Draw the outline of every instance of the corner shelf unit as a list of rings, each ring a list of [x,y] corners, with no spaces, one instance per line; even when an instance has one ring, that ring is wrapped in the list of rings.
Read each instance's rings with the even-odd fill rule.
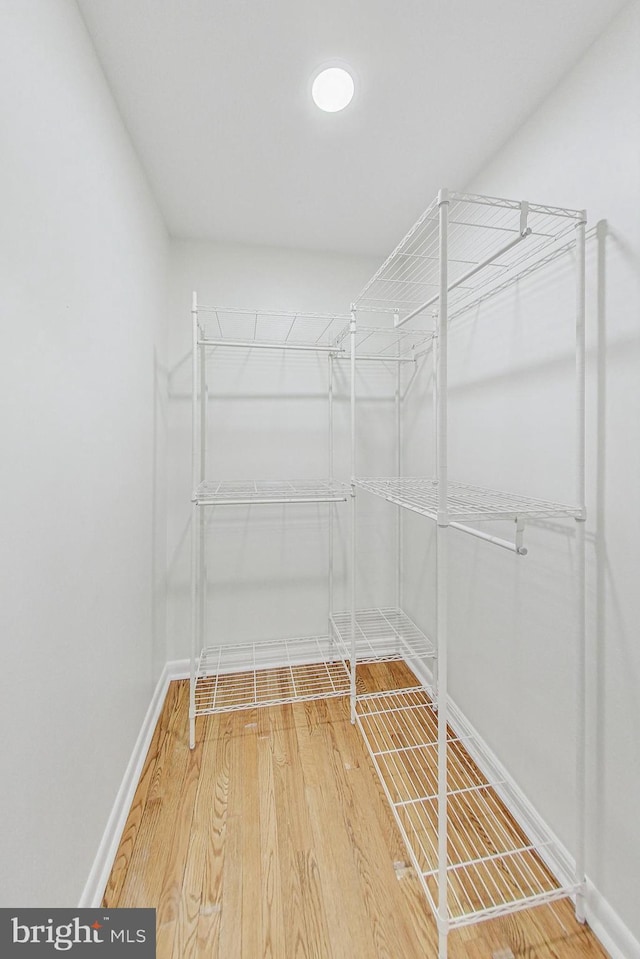
[[[349,314],[282,313],[201,307],[193,297],[192,649],[190,691],[190,744],[195,745],[195,717],[211,713],[349,695],[352,720],[358,727],[439,929],[439,959],[447,959],[449,930],[569,896],[575,896],[577,918],[584,922],[585,863],[585,453],[585,212],[498,198],[442,190],[364,288]],[[450,528],[512,551],[521,563],[527,519],[544,520],[575,520],[577,747],[575,863],[568,857],[470,725],[448,700],[447,561]],[[571,250],[576,266],[575,351],[576,444],[574,502],[562,503],[452,481],[447,470],[447,360],[449,323]],[[326,635],[238,644],[204,645],[204,530],[208,509],[295,504],[329,505],[328,622]],[[206,423],[207,405],[205,353],[229,348],[256,351],[300,350],[326,354],[328,361],[328,477],[301,481],[215,480],[207,475]],[[360,609],[357,603],[357,509],[361,494],[379,497],[396,507],[396,597],[394,605]],[[376,362],[395,379],[395,476],[359,476],[356,461],[357,412],[356,366]],[[403,610],[403,520],[409,510],[436,524],[436,635],[432,641]],[[435,471],[430,477],[403,476],[402,394],[403,370],[431,355],[434,367]],[[333,438],[334,368],[343,361],[350,365],[351,482],[342,484],[334,478]],[[350,604],[348,610],[333,610],[334,504],[351,503]],[[407,686],[371,693],[357,679],[359,665],[402,661],[413,671]],[[514,523],[513,539],[504,539],[486,531],[489,520]],[[425,312],[434,326],[416,331],[409,323]],[[392,686],[401,684],[402,667],[388,670]],[[370,325],[371,313],[385,318],[381,325]]]
[[[194,292],[192,304],[192,490],[190,745],[195,746],[195,718],[213,713],[350,695],[355,681],[355,661],[370,662],[405,658],[412,652],[433,656],[433,647],[413,623],[397,609],[358,611],[351,636],[351,612],[334,612],[332,606],[333,587],[334,509],[329,509],[329,552],[328,575],[329,615],[326,635],[257,641],[207,644],[205,640],[206,598],[205,532],[208,508],[326,504],[330,507],[353,498],[353,487],[334,479],[334,363],[350,359],[353,340],[349,333],[349,316],[306,312],[270,311],[201,306]],[[223,350],[240,350],[245,355],[290,351],[326,355],[328,362],[328,478],[300,480],[218,479],[208,478],[207,421],[208,408],[207,361]],[[360,330],[355,344],[361,351],[357,361],[378,362],[399,369],[400,364],[414,364],[432,338],[431,332],[366,329]]]
[[[577,918],[584,922],[585,862],[585,515],[585,211],[442,190],[370,280],[352,306],[347,353],[351,362],[352,614],[332,618],[338,644],[351,642],[365,650],[366,627],[375,637],[384,610],[358,611],[356,599],[356,512],[361,493],[372,494],[403,510],[420,514],[436,524],[436,649],[422,633],[416,644],[434,658],[431,680],[419,664],[415,672],[424,686],[369,695],[353,682],[350,706],[439,929],[439,959],[446,959],[450,929],[575,895]],[[576,521],[576,654],[577,706],[576,857],[573,865],[520,793],[514,797],[510,780],[483,751],[482,742],[448,702],[447,561],[450,527],[512,551],[518,558],[525,555],[524,536],[527,519],[572,518]],[[575,334],[575,490],[573,503],[560,503],[451,481],[447,466],[447,365],[449,324],[455,319],[572,249],[576,267]],[[432,354],[434,371],[435,472],[431,477],[402,476],[400,365],[397,376],[397,476],[367,478],[358,474],[355,454],[357,429],[355,373],[362,341],[361,314],[385,314],[398,338],[394,345],[389,338],[388,354],[403,355],[407,325],[416,317],[433,317],[433,328],[415,352]],[[514,539],[504,539],[486,531],[486,521],[513,521]],[[397,644],[398,655],[413,666],[411,630]],[[369,340],[374,336],[366,315],[362,317]],[[401,553],[402,527],[399,519],[398,538]],[[406,623],[405,615],[395,611],[399,622]]]

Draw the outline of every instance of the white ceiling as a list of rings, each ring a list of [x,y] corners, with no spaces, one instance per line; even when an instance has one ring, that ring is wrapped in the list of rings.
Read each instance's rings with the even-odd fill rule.
[[[384,253],[399,238],[442,184],[459,190],[547,94],[623,4],[624,0],[305,0],[77,0],[114,94],[172,235],[361,253]],[[338,59],[352,65],[357,93],[350,107],[338,114],[322,114],[310,100],[310,79],[320,65]]]

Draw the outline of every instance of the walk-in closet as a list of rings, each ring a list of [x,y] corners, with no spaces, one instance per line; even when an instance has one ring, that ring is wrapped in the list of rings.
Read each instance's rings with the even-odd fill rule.
[[[637,798],[640,794],[639,476],[640,422],[640,178],[640,0],[474,0],[210,2],[195,0],[1,0],[0,425],[3,439],[0,633],[3,655],[0,841],[0,955],[43,937],[59,952],[82,938],[178,959],[640,959]]]

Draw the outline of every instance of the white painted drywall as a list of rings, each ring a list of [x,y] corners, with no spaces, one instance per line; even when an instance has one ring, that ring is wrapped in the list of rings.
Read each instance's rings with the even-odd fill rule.
[[[189,651],[189,548],[191,477],[190,388],[191,292],[196,289],[201,304],[260,309],[348,312],[351,300],[377,265],[369,259],[310,253],[275,248],[222,245],[187,240],[172,242],[169,402],[168,641],[171,659],[185,657]],[[208,537],[209,596],[207,642],[227,642],[327,634],[327,506],[218,509]],[[292,353],[220,350],[210,366],[209,477],[229,479],[310,479],[328,476],[327,357]],[[360,511],[361,565],[368,569],[359,598],[362,605],[394,601],[390,511],[374,501]],[[393,420],[393,379],[370,366],[359,374],[359,388],[371,397],[361,405],[361,416],[372,418],[373,429],[363,431],[366,441],[359,450],[359,468],[364,472],[387,459],[387,469],[392,469],[393,451],[387,444]],[[335,366],[335,477],[349,481],[348,412],[348,363]],[[336,608],[346,603],[344,573],[348,542],[348,505],[336,506]]]
[[[0,6],[0,197],[0,352],[2,472],[0,559],[1,728],[0,903],[6,906],[72,906],[78,902],[166,653],[164,647],[165,301],[166,233],[103,76],[77,8],[73,0],[9,0]]]
[[[638,908],[640,841],[637,818],[640,789],[640,645],[637,638],[640,619],[640,501],[636,493],[640,474],[640,321],[640,3],[634,0],[467,189],[588,210],[590,227],[606,218],[608,238],[588,241],[588,601],[595,687],[591,692],[597,726],[592,732],[588,875],[631,933],[640,938]],[[527,535],[528,557],[522,559],[462,535],[451,532],[451,689],[453,696],[569,848],[574,847],[574,648],[571,574],[575,554],[570,524],[564,524],[569,534],[532,528]],[[474,318],[453,326],[450,347],[451,477],[568,501],[573,500],[571,278],[568,264],[560,264],[511,294],[498,309],[482,308]],[[412,568],[430,571],[431,531],[414,532],[410,550]],[[407,603],[428,625],[430,592],[413,576]],[[420,436],[428,430],[427,409],[419,415],[414,404],[412,418],[414,458]],[[598,288],[604,305],[598,310]]]

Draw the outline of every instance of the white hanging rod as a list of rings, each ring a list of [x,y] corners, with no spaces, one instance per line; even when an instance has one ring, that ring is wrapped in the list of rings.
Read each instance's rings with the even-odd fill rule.
[[[331,503],[340,502],[346,502],[347,496],[337,496],[315,497],[311,498],[307,497],[256,498],[218,499],[213,498],[205,499],[195,499],[194,502],[199,506],[226,506],[251,505],[305,504]]]
[[[456,288],[507,252],[532,234],[531,228],[527,227],[516,237],[493,254],[468,271],[448,286],[446,290],[450,291]],[[412,311],[406,316],[397,321],[396,326],[401,326],[439,300],[440,296],[440,292]]]
[[[460,531],[514,552],[518,555],[527,555],[528,549],[517,542],[511,542],[502,538],[491,535],[463,524],[455,522],[450,522],[449,526]]]
[[[548,254],[541,258],[536,258],[533,263],[528,263],[519,271],[497,286],[493,286],[487,291],[482,293],[448,314],[450,321],[473,309],[482,302],[497,295],[529,276],[537,272],[576,248],[576,241],[573,237],[570,241],[556,247]],[[585,238],[589,240],[596,236],[596,227],[586,232]]]
[[[364,360],[369,361],[387,362],[396,363],[414,363],[418,354],[408,357],[397,357],[385,355],[367,354],[360,354],[356,352],[356,361]],[[345,350],[340,350],[341,355],[337,355],[335,358],[339,360],[341,359],[346,360],[350,359]]]
[[[253,340],[248,341],[221,339],[207,339],[198,339],[198,345],[203,346],[215,346],[257,349],[286,350],[312,352],[331,353],[335,354],[346,352],[342,348],[326,345],[301,345],[286,343],[276,343],[264,342]]]

